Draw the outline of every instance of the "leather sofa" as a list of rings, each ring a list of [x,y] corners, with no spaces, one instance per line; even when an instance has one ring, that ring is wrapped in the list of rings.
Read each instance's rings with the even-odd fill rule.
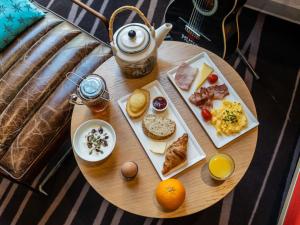
[[[70,119],[73,106],[68,102],[70,94],[74,92],[76,86],[73,82],[79,82],[82,77],[92,72],[111,56],[111,50],[109,46],[97,39],[50,11],[43,9],[46,13],[46,17],[36,23],[24,32],[0,53],[0,172],[18,182],[25,182],[32,179],[41,169],[47,159],[56,152],[57,148],[65,134],[69,132]],[[69,79],[65,77],[70,72]]]

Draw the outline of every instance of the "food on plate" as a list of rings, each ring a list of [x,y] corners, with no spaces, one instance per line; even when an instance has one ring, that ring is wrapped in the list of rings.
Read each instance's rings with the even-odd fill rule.
[[[170,211],[172,211],[180,207],[184,201],[186,193],[183,184],[177,179],[166,179],[168,180],[161,181],[158,185],[156,189],[156,196],[157,202],[161,205],[163,209]]]
[[[130,180],[136,177],[136,176],[138,172],[138,167],[136,163],[131,161],[130,161],[123,163],[121,167],[121,173],[125,179]]]
[[[187,148],[188,140],[188,136],[186,133],[184,134],[169,146],[168,147],[166,151],[165,161],[164,162],[162,172],[164,175],[177,166],[186,161],[187,157]]]
[[[108,146],[108,142],[109,136],[104,130],[102,127],[100,127],[96,129],[91,129],[86,136],[86,142],[89,152],[90,155],[94,152],[103,154],[103,148]]]
[[[184,62],[184,63],[181,64],[177,70],[175,76],[175,82],[179,88],[180,87],[183,90],[189,90],[195,78],[198,71],[198,69],[193,67],[188,64]]]
[[[212,118],[211,122],[212,124],[216,129],[218,135],[232,135],[232,134],[240,132],[241,130],[247,126],[248,122],[247,118],[243,109],[240,103],[236,102],[232,102],[227,100],[224,100],[222,106],[218,109],[213,109],[212,112]]]
[[[128,114],[131,118],[137,118],[139,117],[148,109],[149,105],[150,94],[149,91],[142,89],[136,89],[129,98],[126,105],[126,110]]]
[[[218,76],[215,74],[214,73],[210,74],[207,78],[208,82],[211,84],[213,84],[217,82],[218,80]]]
[[[154,153],[159,154],[164,154],[166,149],[167,143],[165,142],[159,142],[155,141],[154,143],[154,141],[149,144],[150,145],[149,150]]]
[[[175,132],[176,128],[176,124],[173,120],[163,117],[153,114],[146,114],[143,119],[142,126],[144,133],[149,137],[156,140],[161,140],[165,139],[169,137]]]
[[[203,63],[200,75],[200,81],[199,79],[198,84],[196,90],[198,90],[202,85],[207,78],[213,71],[213,69],[205,63]]]
[[[201,109],[205,108],[209,110],[212,108],[213,104],[212,104],[214,99],[222,100],[223,98],[229,94],[227,86],[224,84],[220,85],[216,85],[207,87],[201,87],[194,92],[189,98],[189,101],[193,104],[201,108]]]
[[[232,158],[229,155],[225,154],[215,154],[209,161],[209,166],[208,164],[209,171],[212,177],[217,180],[224,180],[227,178],[233,173],[234,169],[234,162]]]
[[[201,110],[201,114],[205,121],[210,121],[212,119],[212,115],[210,111],[208,109],[204,108]]]
[[[152,102],[152,105],[155,110],[159,112],[161,112],[165,110],[166,110],[168,104],[166,98],[162,96],[157,96],[159,97],[155,97]]]
[[[209,89],[212,89],[213,95],[213,99],[220,100],[222,100],[225,96],[229,95],[229,92],[227,86],[224,84],[220,85],[216,85],[208,87],[209,91],[212,91]]]

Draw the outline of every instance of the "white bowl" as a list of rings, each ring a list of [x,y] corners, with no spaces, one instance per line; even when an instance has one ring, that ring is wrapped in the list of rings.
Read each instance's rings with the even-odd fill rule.
[[[108,123],[102,120],[97,119],[93,119],[85,122],[80,125],[76,130],[73,137],[73,143],[72,141],[73,148],[76,154],[84,161],[93,163],[102,161],[103,160],[110,156],[115,146],[116,142],[116,135],[114,130],[112,126]],[[92,154],[89,154],[90,150],[87,146],[87,141],[86,137],[91,130],[94,129],[99,129],[97,128],[102,127],[104,131],[108,134],[109,138],[107,140],[108,144],[106,147],[102,147],[103,154],[99,152],[93,151]]]

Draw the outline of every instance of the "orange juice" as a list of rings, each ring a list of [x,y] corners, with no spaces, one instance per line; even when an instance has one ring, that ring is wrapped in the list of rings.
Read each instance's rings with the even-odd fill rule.
[[[216,154],[210,159],[208,167],[209,167],[209,170],[212,177],[217,180],[224,180],[230,176],[233,173],[234,169],[234,162],[232,158],[229,155],[225,154]]]

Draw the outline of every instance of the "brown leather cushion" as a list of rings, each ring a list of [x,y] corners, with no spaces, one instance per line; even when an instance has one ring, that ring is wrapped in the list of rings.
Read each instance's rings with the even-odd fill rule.
[[[74,71],[69,77],[72,81],[78,82],[80,78],[76,74],[83,76],[92,72],[112,54],[110,48],[74,26],[49,12],[46,17],[26,31],[0,54],[0,63],[1,67],[0,80],[0,164],[1,172],[17,180],[21,181],[38,171],[36,169],[40,161],[54,151],[53,145],[69,126],[72,107],[68,102],[69,96],[75,90],[76,85],[66,78],[66,73]]]

